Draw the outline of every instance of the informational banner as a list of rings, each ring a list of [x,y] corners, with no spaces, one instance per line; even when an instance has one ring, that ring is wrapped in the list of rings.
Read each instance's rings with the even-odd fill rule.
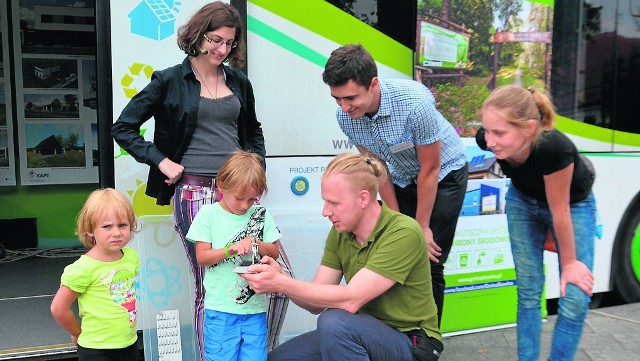
[[[510,246],[506,217],[504,210],[504,201],[508,180],[504,179],[469,179],[467,191],[458,222],[452,249],[445,266],[445,304],[440,331],[447,333],[515,323],[516,319],[516,290],[515,271]],[[489,312],[464,312],[471,304],[477,310],[492,310]]]
[[[460,29],[458,32],[424,21],[419,21],[419,30],[420,38],[416,40],[419,42],[417,51],[419,58],[418,65],[433,67],[452,68],[468,68],[468,57],[470,34],[466,33]]]
[[[80,2],[73,0],[13,0],[14,9],[19,7],[21,11],[14,11],[13,24],[16,84],[16,94],[20,180],[21,184],[34,185],[84,183],[98,183],[97,106],[95,56],[95,13],[93,0]]]
[[[13,121],[11,109],[6,105],[11,103],[10,73],[9,62],[9,52],[7,51],[9,42],[7,37],[8,31],[7,11],[0,11],[0,34],[2,50],[0,52],[0,83],[0,186],[8,186],[16,184],[13,136]]]

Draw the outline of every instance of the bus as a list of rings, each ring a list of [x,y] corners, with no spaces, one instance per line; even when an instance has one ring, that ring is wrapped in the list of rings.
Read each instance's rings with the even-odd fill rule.
[[[257,111],[265,133],[269,191],[262,201],[271,211],[284,236],[281,240],[297,278],[310,280],[318,264],[329,223],[321,217],[320,175],[332,156],[345,151],[356,152],[335,122],[335,103],[320,76],[330,51],[346,43],[361,43],[376,58],[381,78],[414,78],[429,87],[436,97],[440,111],[459,129],[469,149],[469,161],[482,169],[473,183],[499,190],[502,198],[508,183],[490,163],[491,154],[477,153],[470,137],[479,124],[474,114],[492,87],[519,79],[524,84],[548,89],[559,113],[558,126],[594,164],[597,175],[594,189],[602,226],[602,238],[596,241],[594,306],[603,294],[617,293],[623,302],[640,302],[640,183],[640,125],[635,111],[640,103],[637,81],[640,76],[640,0],[586,0],[582,1],[522,0],[503,8],[506,2],[426,0],[406,1],[384,0],[229,0],[246,17],[248,64],[245,69],[255,89]],[[6,122],[0,122],[0,131],[17,136],[0,137],[0,171],[3,179],[15,182],[2,185],[0,219],[17,218],[24,214],[37,216],[40,237],[50,237],[47,249],[74,244],[73,218],[88,193],[97,187],[114,186],[130,196],[144,229],[134,244],[142,254],[140,334],[146,360],[152,360],[158,349],[156,323],[159,316],[178,313],[186,331],[190,326],[189,279],[184,277],[184,264],[174,256],[181,253],[171,223],[171,207],[159,207],[144,194],[147,169],[113,143],[109,128],[129,99],[148,82],[151,72],[179,63],[183,56],[175,45],[175,29],[207,1],[87,1],[84,8],[50,0],[2,0],[2,40]],[[77,91],[78,102],[95,111],[96,120],[86,122],[86,150],[99,160],[86,176],[96,177],[90,182],[67,176],[69,184],[27,184],[29,174],[37,174],[15,149],[24,149],[23,130],[46,121],[28,118],[14,109],[23,109],[29,93],[53,93],[23,86],[24,45],[32,41],[39,54],[30,57],[60,59],[56,63],[96,64],[90,95]],[[515,275],[509,256],[503,205],[498,197],[497,207],[463,215],[460,232],[446,270],[448,288],[443,325],[445,335],[513,324],[515,317]],[[21,297],[0,296],[0,310],[10,309],[0,327],[0,359],[41,357],[74,353],[68,337],[47,315],[52,293]],[[71,46],[56,38],[55,22],[83,18],[94,34],[95,58],[64,51],[87,47],[86,26],[80,27]],[[279,342],[316,327],[314,316],[290,303],[279,330]],[[547,276],[546,298],[552,302],[560,296],[555,254],[546,252]],[[191,358],[193,337],[183,331],[181,340],[183,360]],[[20,17],[40,12],[47,29],[34,28]],[[70,211],[41,213],[42,204],[53,198]],[[40,271],[48,285],[59,283],[59,269]],[[17,318],[29,314],[39,315],[39,325]],[[145,137],[153,139],[153,120],[145,123]],[[468,314],[469,304],[492,311]],[[485,254],[493,254],[492,265],[483,265]],[[497,43],[499,36],[520,41]],[[437,39],[427,48],[421,39]],[[19,279],[8,273],[7,285]],[[1,264],[3,270],[21,267]],[[476,239],[487,239],[480,249]],[[63,232],[56,229],[60,224],[68,225]],[[28,332],[35,327],[47,332]],[[46,17],[46,13],[67,15]],[[97,135],[91,147],[93,130]]]
[[[613,290],[626,302],[640,302],[640,186],[636,180],[640,175],[640,118],[635,114],[640,100],[640,26],[640,2],[633,0],[603,1],[596,0],[580,2],[557,2],[554,10],[553,52],[550,90],[559,115],[558,128],[569,135],[583,153],[593,162],[596,172],[594,191],[603,229],[603,238],[596,241],[595,278],[594,294]]]

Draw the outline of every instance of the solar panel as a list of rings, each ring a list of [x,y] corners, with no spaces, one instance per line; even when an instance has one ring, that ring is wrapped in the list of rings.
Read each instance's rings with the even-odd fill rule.
[[[164,0],[146,0],[145,1],[158,18],[160,20],[163,22],[174,19],[174,16],[171,10]]]
[[[477,155],[479,156],[475,156],[471,159],[470,164],[472,166],[476,166],[481,165],[484,163],[485,155]]]

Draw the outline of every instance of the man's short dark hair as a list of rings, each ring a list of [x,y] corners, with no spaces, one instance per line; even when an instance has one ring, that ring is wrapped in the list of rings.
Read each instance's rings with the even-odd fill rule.
[[[330,86],[340,86],[346,84],[349,80],[353,80],[357,84],[365,87],[368,89],[373,78],[377,76],[377,67],[375,62],[371,55],[359,44],[349,44],[333,50],[326,64],[322,76],[325,83]]]

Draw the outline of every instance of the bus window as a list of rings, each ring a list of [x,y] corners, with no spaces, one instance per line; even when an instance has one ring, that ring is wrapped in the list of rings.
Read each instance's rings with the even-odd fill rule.
[[[376,29],[409,48],[413,49],[415,45],[416,5],[416,1],[378,0],[326,0],[328,2]]]
[[[629,4],[630,12],[631,16],[638,17],[640,17],[640,0],[630,0]]]
[[[616,105],[615,114],[616,114],[614,128],[616,130],[632,133],[640,133],[640,121],[638,121],[637,114],[640,109],[640,19],[638,16],[640,12],[640,1],[636,0],[620,0],[620,9],[631,9],[631,12],[623,11],[618,12],[618,25],[616,43],[616,62],[618,67],[617,76],[617,87],[614,100]]]
[[[615,18],[616,3],[603,0],[592,0],[584,2],[561,2],[555,5],[554,23],[552,71],[551,88],[558,113],[569,118],[598,126],[610,128],[612,113],[612,82],[615,62],[614,55],[615,21],[611,21]]]
[[[551,87],[555,104],[560,115],[590,124],[621,131],[636,133],[640,132],[640,122],[635,120],[640,102],[640,31],[640,19],[632,15],[640,13],[640,0],[590,0],[582,2],[557,2],[555,6],[554,22],[552,72]],[[632,10],[617,12],[618,8]],[[574,15],[581,14],[580,18]]]

